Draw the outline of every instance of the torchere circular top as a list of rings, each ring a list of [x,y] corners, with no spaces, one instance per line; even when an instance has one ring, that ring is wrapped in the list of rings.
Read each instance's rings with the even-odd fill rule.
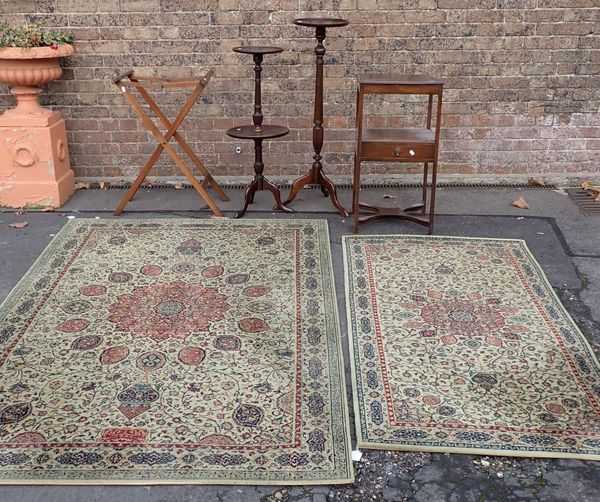
[[[273,54],[282,52],[284,49],[280,47],[268,46],[241,46],[231,49],[235,52],[249,54]]]
[[[240,126],[231,128],[226,131],[227,135],[234,138],[241,139],[270,139],[285,136],[290,131],[286,127],[274,125],[267,125],[263,124],[260,131],[256,131],[255,126],[253,125]]]
[[[349,21],[344,19],[336,18],[300,18],[295,20],[294,18],[293,23],[300,26],[319,27],[340,27],[348,25]]]

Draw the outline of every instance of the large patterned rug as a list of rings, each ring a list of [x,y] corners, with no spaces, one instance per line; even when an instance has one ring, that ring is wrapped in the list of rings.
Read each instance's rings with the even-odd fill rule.
[[[352,481],[352,471],[341,350],[327,224],[317,220],[76,220],[66,225],[0,308],[0,483],[185,483],[326,484]]]
[[[409,236],[353,236],[343,238],[357,429],[360,447],[538,457],[569,457],[600,460],[600,368],[592,350],[556,296],[540,268],[523,241]]]

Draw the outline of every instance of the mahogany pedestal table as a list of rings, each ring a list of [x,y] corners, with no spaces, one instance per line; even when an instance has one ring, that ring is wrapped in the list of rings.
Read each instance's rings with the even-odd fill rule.
[[[245,203],[243,208],[236,214],[235,218],[241,218],[245,213],[249,205],[253,202],[256,191],[268,190],[272,192],[276,203],[273,209],[288,212],[293,212],[281,202],[280,189],[263,176],[264,166],[262,155],[262,141],[284,136],[290,132],[287,128],[276,125],[263,125],[261,90],[261,78],[263,55],[268,54],[275,54],[284,51],[279,47],[251,46],[234,47],[235,52],[253,55],[255,76],[255,96],[253,120],[253,125],[234,127],[227,130],[229,136],[238,139],[252,139],[255,144],[254,178],[248,186],[245,192]]]
[[[288,198],[283,204],[288,204],[294,200],[301,188],[308,184],[319,185],[324,195],[330,197],[331,201],[342,217],[348,217],[348,212],[342,207],[337,198],[335,185],[323,172],[321,151],[324,139],[323,116],[323,74],[324,56],[326,52],[323,42],[326,36],[326,28],[341,27],[349,24],[348,20],[333,18],[300,18],[293,21],[298,26],[314,27],[317,44],[315,49],[316,61],[315,93],[314,110],[313,143],[314,152],[312,168],[307,174],[295,180]]]

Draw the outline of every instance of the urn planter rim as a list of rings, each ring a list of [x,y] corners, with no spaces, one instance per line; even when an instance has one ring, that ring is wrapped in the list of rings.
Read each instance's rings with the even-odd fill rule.
[[[0,59],[44,59],[64,57],[74,54],[74,49],[72,45],[68,44],[63,44],[53,48],[49,46],[28,48],[14,47],[8,47],[0,50]]]

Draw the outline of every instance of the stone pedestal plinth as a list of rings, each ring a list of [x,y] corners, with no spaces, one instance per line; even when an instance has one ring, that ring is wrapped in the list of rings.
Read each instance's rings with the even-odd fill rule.
[[[48,111],[44,113],[35,113],[21,114],[8,112],[0,116],[0,206],[17,208],[28,207],[59,207],[67,201],[74,191],[74,174],[70,167],[65,124],[59,112]]]

